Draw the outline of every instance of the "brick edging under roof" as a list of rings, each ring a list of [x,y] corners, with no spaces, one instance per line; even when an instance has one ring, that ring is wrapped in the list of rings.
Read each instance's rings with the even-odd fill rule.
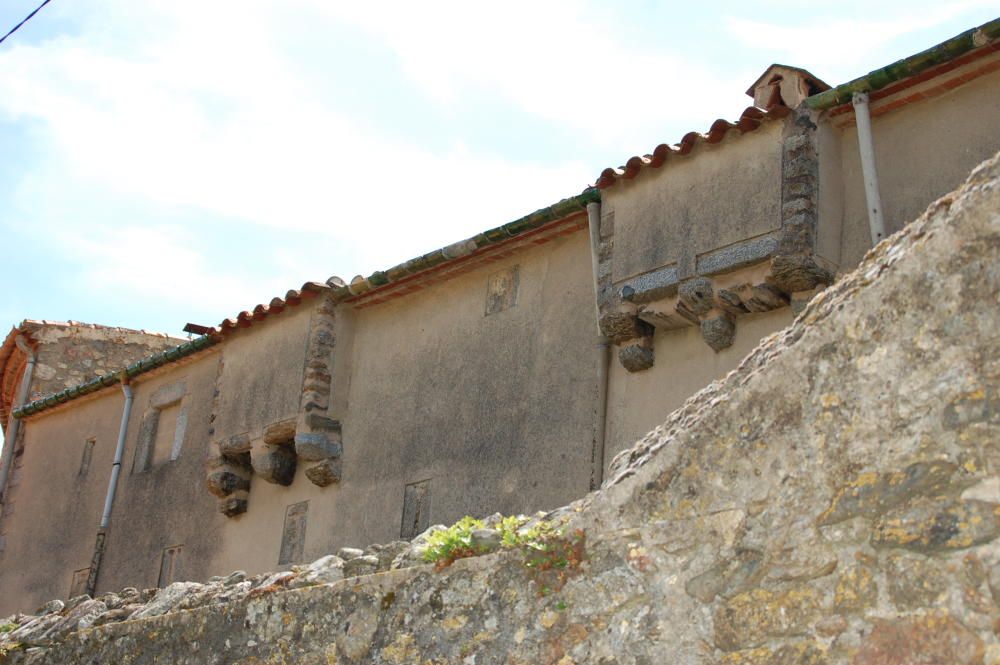
[[[811,110],[827,110],[843,104],[850,103],[854,93],[879,91],[898,81],[917,76],[933,68],[953,62],[970,53],[990,44],[1000,37],[1000,17],[967,31],[918,53],[881,68],[874,70],[863,76],[806,99],[805,103]],[[985,55],[997,48],[995,44],[990,48],[985,50],[981,55]],[[942,72],[936,70],[928,73],[932,76]]]

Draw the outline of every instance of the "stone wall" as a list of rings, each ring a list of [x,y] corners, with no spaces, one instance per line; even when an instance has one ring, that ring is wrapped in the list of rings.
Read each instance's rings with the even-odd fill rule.
[[[730,375],[700,392],[630,450],[617,457],[603,489],[548,517],[565,520],[563,539],[551,540],[545,557],[515,549],[458,561],[446,569],[415,565],[406,545],[349,552],[266,578],[247,580],[239,574],[204,585],[173,585],[155,595],[136,592],[42,608],[45,616],[12,618],[19,626],[8,639],[37,646],[8,647],[7,663],[442,663],[571,664],[737,663],[978,664],[1000,662],[1000,468],[1000,363],[995,350],[1000,346],[1000,155],[975,172],[961,192],[934,203],[924,217],[877,247],[857,270],[817,296],[789,328],[768,338]]]
[[[81,323],[51,324],[42,323],[25,323],[31,329],[31,337],[36,342],[38,361],[33,373],[29,400],[34,400],[86,382],[99,376],[115,372],[139,359],[180,344],[186,340],[149,332]]]

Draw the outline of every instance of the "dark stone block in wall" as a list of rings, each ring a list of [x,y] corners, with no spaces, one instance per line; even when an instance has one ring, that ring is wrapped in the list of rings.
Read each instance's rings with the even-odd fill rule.
[[[322,461],[306,470],[305,474],[312,483],[320,487],[325,487],[329,485],[340,481],[342,474],[342,463],[340,459],[335,459],[331,458]]]
[[[232,517],[243,513],[247,511],[248,501],[245,491],[240,493],[232,495],[224,499],[219,502],[219,510],[228,517]]]
[[[284,486],[288,486],[292,484],[296,471],[298,459],[293,447],[289,445],[267,446],[267,453],[254,458],[254,472],[258,477],[267,482]]]
[[[404,492],[404,500],[402,521],[400,537],[406,540],[410,540],[428,528],[430,524],[430,479],[406,485]]]
[[[642,344],[635,344],[620,349],[619,354],[619,361],[626,370],[630,372],[636,372],[648,369],[654,365],[654,353],[652,348]]]
[[[489,276],[488,280],[485,311],[486,316],[498,313],[516,306],[519,287],[519,266],[513,266]]]
[[[225,497],[238,490],[249,490],[250,484],[250,480],[231,468],[225,467],[221,467],[211,472],[206,478],[206,485],[210,492],[216,496],[220,497]]]
[[[706,343],[716,352],[720,351],[732,345],[735,337],[736,328],[733,319],[730,315],[725,314],[717,316],[700,321],[700,328],[702,336]]]
[[[305,535],[309,502],[304,501],[287,506],[278,563],[280,565],[300,562],[303,556]]]

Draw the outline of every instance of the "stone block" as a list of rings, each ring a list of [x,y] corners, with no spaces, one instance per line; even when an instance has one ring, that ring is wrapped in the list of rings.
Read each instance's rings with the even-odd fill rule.
[[[265,446],[253,452],[253,469],[256,476],[267,482],[284,486],[288,486],[292,484],[296,471],[298,458],[292,446],[285,445]]]
[[[735,338],[736,330],[735,322],[732,316],[728,314],[722,314],[720,315],[705,319],[700,322],[700,328],[703,339],[714,351],[718,352],[732,345]]]
[[[835,589],[834,606],[834,611],[843,614],[861,611],[874,605],[877,601],[877,586],[871,569],[862,565],[857,565],[843,572],[838,579]]]
[[[654,364],[655,356],[650,344],[637,343],[622,347],[619,351],[619,360],[622,366],[629,372],[636,372],[645,370],[651,368]]]
[[[252,443],[248,433],[242,433],[230,437],[219,442],[218,445],[220,453],[225,457],[229,458],[234,457],[251,450]]]
[[[368,555],[363,555],[345,562],[343,566],[343,572],[345,577],[353,577],[375,573],[378,569],[379,561],[376,556]]]
[[[237,491],[219,501],[219,511],[228,517],[232,517],[238,515],[247,511],[248,505],[248,493],[245,491]]]
[[[722,560],[704,572],[690,579],[685,585],[685,591],[691,596],[704,603],[712,602],[717,595],[727,598],[742,592],[757,585],[762,577],[764,572],[762,552],[755,550],[743,550],[732,557]]]
[[[349,547],[342,547],[337,552],[337,556],[345,562],[346,562],[365,555],[365,551],[359,548]]]
[[[317,413],[312,412],[306,414],[304,423],[307,429],[311,432],[330,432],[339,434],[341,431],[341,425],[340,421]]]
[[[889,598],[897,608],[904,611],[937,606],[942,596],[948,590],[951,580],[947,572],[938,560],[904,552],[894,552],[886,560],[886,579]]]
[[[782,166],[782,175],[784,179],[789,179],[804,176],[814,176],[818,171],[818,162],[812,155],[803,154],[790,160],[785,160]]]
[[[717,609],[714,616],[715,643],[718,648],[728,651],[758,647],[772,638],[805,633],[808,627],[820,617],[820,596],[812,587],[799,587],[780,592],[776,592],[758,588],[739,594]]]
[[[750,312],[762,312],[769,311],[783,307],[788,306],[790,298],[777,288],[769,284],[763,283],[764,284],[748,285],[739,291],[742,301]]]
[[[819,526],[834,524],[857,516],[874,517],[915,497],[939,493],[948,487],[957,469],[956,465],[946,461],[933,460],[913,463],[902,470],[882,473],[868,472],[861,474],[836,491],[829,507],[816,519]]]
[[[853,661],[854,665],[909,665],[917,663],[946,663],[950,665],[980,665],[983,661],[984,645],[981,639],[948,613],[941,612],[877,621],[875,627],[864,639]]]
[[[631,339],[652,335],[652,327],[642,321],[632,312],[609,312],[600,317],[600,325],[601,333],[613,343],[619,345]]]
[[[317,461],[332,458],[340,458],[342,451],[342,443],[330,441],[326,433],[319,432],[311,433],[300,432],[295,435],[295,452],[304,461]]]
[[[306,470],[305,474],[310,481],[317,486],[324,487],[340,481],[342,476],[342,464],[340,459],[335,459],[331,458],[322,461]]]
[[[715,308],[713,284],[709,278],[699,277],[681,283],[678,289],[678,299],[685,306],[687,310],[700,317]]]
[[[963,501],[940,499],[922,499],[883,515],[874,525],[871,534],[871,544],[875,547],[894,547],[925,553],[962,549],[991,541],[1000,535],[1000,504],[973,500]]]
[[[221,498],[226,497],[239,490],[249,490],[250,486],[250,480],[242,470],[227,466],[222,466],[210,471],[206,478],[206,485],[209,491],[214,495]]]
[[[295,420],[291,419],[270,424],[264,429],[263,436],[263,440],[265,444],[285,444],[292,443],[295,435]]]
[[[186,383],[182,381],[163,386],[156,390],[149,398],[149,406],[154,409],[162,409],[175,403],[180,401],[186,394]]]
[[[770,272],[765,281],[787,294],[802,291],[808,291],[818,286],[831,284],[834,278],[828,271],[820,267],[810,255],[784,255],[774,257],[771,262]]]

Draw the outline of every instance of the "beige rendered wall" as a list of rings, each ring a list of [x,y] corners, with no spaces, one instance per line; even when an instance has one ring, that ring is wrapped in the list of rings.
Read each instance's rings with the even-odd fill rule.
[[[163,548],[183,545],[177,576],[184,579],[204,579],[212,574],[208,567],[219,544],[217,534],[224,518],[217,510],[215,500],[204,488],[204,462],[218,353],[212,352],[133,382],[134,401],[119,484],[97,588],[98,593],[130,586],[153,587],[157,585]],[[5,549],[0,558],[0,614],[29,610],[48,599],[68,597],[73,572],[90,566],[118,436],[124,398],[117,387],[24,421],[25,443],[7,511],[0,526],[4,533]],[[132,468],[143,417],[149,411],[151,398],[166,388],[177,398],[186,422],[178,457],[155,465],[145,472],[134,472]],[[85,441],[92,437],[96,440],[87,473],[80,473]]]
[[[204,464],[208,448],[212,399],[220,353],[227,352],[223,344],[190,360],[144,378],[134,383],[134,402],[129,424],[125,456],[97,592],[118,590],[126,586],[157,587],[163,549],[177,545],[182,547],[174,580],[204,580],[217,572],[209,568],[216,551],[220,546],[219,534],[226,518],[218,512],[216,499],[206,490]],[[133,462],[139,443],[143,419],[155,405],[178,397],[183,430],[178,457],[155,462],[145,471],[134,469]],[[173,432],[166,431],[166,439],[173,439]],[[169,427],[171,422],[160,423]]]
[[[608,404],[608,429],[605,451],[605,469],[616,453],[629,447],[664,420],[664,416],[682,405],[686,399],[715,379],[719,379],[738,366],[739,362],[766,336],[788,325],[793,319],[792,311],[788,307],[768,312],[748,315],[738,318],[734,345],[717,353],[705,344],[697,327],[691,327],[665,332],[657,330],[654,337],[655,363],[651,369],[629,374],[616,360],[612,359]]]
[[[224,366],[221,376],[217,418],[214,425],[213,441],[236,434],[250,433],[251,438],[259,437],[264,427],[277,421],[296,417],[302,388],[306,343],[315,300],[308,300],[297,306],[286,308],[282,313],[270,316],[247,329],[237,331],[228,337],[224,345]]]
[[[766,122],[757,130],[744,135],[732,130],[718,145],[699,143],[687,157],[671,156],[659,169],[645,168],[634,180],[622,180],[604,193],[602,214],[614,213],[615,239],[612,281],[617,282],[686,259],[692,262],[689,269],[678,268],[682,278],[694,272],[693,259],[699,254],[773,231],[780,227],[782,122]]]
[[[75,408],[58,410],[22,422],[25,449],[13,471],[9,496],[0,525],[5,546],[0,557],[0,617],[15,611],[31,612],[36,606],[53,598],[66,598],[70,591],[73,571],[89,567],[99,524],[115,447],[123,402],[120,391],[109,390]],[[87,474],[80,474],[85,441],[91,437],[96,439]]]
[[[879,181],[887,229],[890,234],[917,217],[931,201],[950,192],[965,179],[971,169],[1000,150],[1000,71],[975,79],[943,95],[905,106],[872,119]],[[863,183],[859,159],[856,129],[853,125],[841,132],[844,193],[844,218],[841,269],[848,270],[854,267],[871,245]]]
[[[253,481],[248,512],[226,522],[220,535],[224,546],[213,567],[219,570],[238,567],[256,571],[276,568],[286,507],[294,503],[309,500],[304,559],[310,560],[341,547],[388,541],[399,537],[405,484],[431,479],[430,523],[454,521],[461,516],[551,508],[589,490],[596,381],[594,310],[587,234],[581,231],[391,302],[338,315],[331,416],[343,420],[343,481],[322,489],[306,481],[301,466],[290,488]],[[518,265],[517,304],[491,315],[484,315],[489,277]]]

